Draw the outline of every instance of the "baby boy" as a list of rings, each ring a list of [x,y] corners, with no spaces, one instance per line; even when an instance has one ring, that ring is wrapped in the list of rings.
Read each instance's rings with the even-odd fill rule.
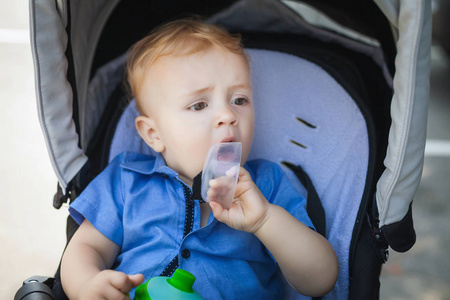
[[[254,116],[251,79],[249,63],[239,38],[215,26],[192,20],[179,20],[162,26],[134,45],[130,50],[127,68],[130,87],[140,113],[135,122],[140,136],[158,155],[154,157],[131,153],[122,153],[90,184],[70,208],[71,215],[81,224],[65,251],[61,267],[63,288],[70,299],[128,299],[127,294],[133,295],[135,287],[151,277],[171,274],[178,266],[196,275],[195,289],[206,299],[283,299],[283,277],[298,292],[309,296],[323,295],[332,289],[337,279],[338,267],[336,256],[329,242],[314,231],[305,209],[305,199],[299,195],[276,164],[261,160],[246,162],[252,143],[254,128]],[[240,142],[242,146],[242,160],[235,194],[231,207],[225,207],[214,201],[207,203],[191,199],[193,179],[202,169],[209,148],[215,143]],[[212,181],[209,195],[213,195],[218,182]]]

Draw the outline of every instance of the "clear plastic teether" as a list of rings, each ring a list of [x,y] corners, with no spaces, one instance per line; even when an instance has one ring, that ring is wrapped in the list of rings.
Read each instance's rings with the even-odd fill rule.
[[[204,200],[208,202],[214,201],[220,204],[225,208],[230,208],[233,200],[239,173],[239,169],[241,160],[242,146],[241,142],[234,142],[230,143],[221,143],[213,145],[210,149],[205,162],[202,174],[202,185],[201,194]],[[212,186],[210,185],[210,181],[214,179]]]

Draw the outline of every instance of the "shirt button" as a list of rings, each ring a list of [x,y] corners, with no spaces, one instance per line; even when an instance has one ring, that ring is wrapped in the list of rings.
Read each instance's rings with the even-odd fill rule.
[[[188,259],[190,256],[190,251],[187,249],[185,249],[181,251],[181,255],[184,259]]]

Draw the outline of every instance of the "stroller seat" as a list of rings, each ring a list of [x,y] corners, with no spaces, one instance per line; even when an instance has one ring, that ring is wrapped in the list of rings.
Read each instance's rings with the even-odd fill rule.
[[[263,158],[281,164],[287,162],[301,166],[311,178],[326,213],[326,230],[325,235],[333,246],[338,256],[340,269],[338,283],[330,295],[334,299],[343,299],[348,297],[349,259],[350,242],[366,181],[369,155],[369,143],[366,122],[360,110],[351,95],[327,72],[318,65],[300,57],[275,51],[255,49],[246,49],[250,57],[255,113],[255,135],[249,159]],[[154,155],[152,151],[139,136],[135,128],[134,119],[139,115],[133,100],[120,117],[111,145],[109,160],[124,151],[140,152],[145,154]],[[295,187],[306,197],[306,191],[292,171],[285,168],[286,173]],[[112,63],[122,65],[124,57]],[[109,65],[104,70],[109,72],[115,69]],[[302,297],[292,295],[296,300]]]

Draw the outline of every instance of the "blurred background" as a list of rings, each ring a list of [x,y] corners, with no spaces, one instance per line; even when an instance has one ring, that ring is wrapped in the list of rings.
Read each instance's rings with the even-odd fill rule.
[[[50,163],[37,115],[32,58],[29,42],[28,0],[0,0],[0,104],[0,138],[3,145],[0,158],[0,237],[0,299],[12,299],[23,280],[34,275],[53,276],[65,245],[65,221],[68,214],[65,206],[59,211],[52,208],[52,201],[57,181]],[[417,236],[416,245],[404,255],[390,251],[390,257],[383,269],[381,279],[381,299],[422,299],[431,300],[450,299],[450,261],[447,257],[450,250],[450,204],[449,200],[450,190],[450,24],[450,0],[433,1],[434,15],[431,84],[426,155],[422,181],[414,201],[413,214]]]
[[[2,107],[0,111],[0,138],[2,146],[0,160],[0,242],[0,299],[13,299],[15,293],[25,279],[34,275],[54,275],[65,244],[65,222],[67,209],[58,211],[52,208],[52,201],[57,182],[47,152],[37,114],[33,68],[29,39],[28,0],[0,0],[0,102]]]

